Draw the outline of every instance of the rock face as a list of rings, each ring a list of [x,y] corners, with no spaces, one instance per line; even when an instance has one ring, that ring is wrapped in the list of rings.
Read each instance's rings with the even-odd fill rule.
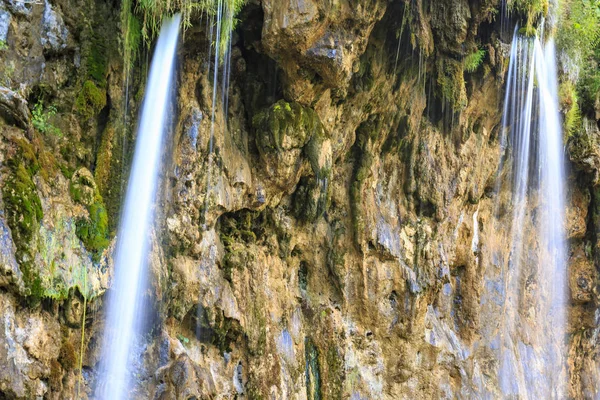
[[[217,102],[212,128],[212,73],[208,76],[208,38],[204,21],[196,21],[181,41],[172,140],[165,156],[160,211],[153,238],[148,309],[149,333],[137,341],[134,398],[370,399],[500,398],[498,334],[506,306],[503,278],[511,251],[501,228],[510,222],[509,189],[497,185],[506,46],[501,39],[500,21],[493,22],[497,1],[444,0],[431,6],[422,1],[366,1],[250,0],[242,11],[232,47],[229,103]],[[30,3],[5,0],[0,10],[0,39],[6,19],[6,47],[0,60],[6,76],[0,91],[0,274],[2,325],[0,332],[0,398],[93,398],[102,338],[105,291],[111,287],[111,255],[132,147],[133,124],[143,94],[145,62],[134,62],[128,76],[124,72],[119,11],[112,2],[56,0]],[[572,164],[568,208],[569,263],[568,394],[573,399],[598,397],[598,235],[600,224],[596,120],[568,142]],[[482,64],[465,71],[464,58],[478,49],[486,49]],[[526,296],[517,310],[529,309]],[[208,152],[212,131],[214,152]]]

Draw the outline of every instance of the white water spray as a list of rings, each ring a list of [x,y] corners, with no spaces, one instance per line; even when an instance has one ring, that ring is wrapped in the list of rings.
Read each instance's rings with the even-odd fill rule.
[[[551,39],[543,46],[538,39],[520,37],[515,33],[509,66],[503,120],[502,148],[508,147],[512,168],[511,178],[512,186],[512,213],[510,257],[505,278],[506,294],[500,338],[500,354],[499,377],[501,390],[505,396],[529,399],[564,399],[565,379],[565,350],[564,346],[566,290],[565,179],[563,146],[559,114],[554,43]]]
[[[99,380],[96,391],[97,399],[120,400],[128,397],[132,359],[132,349],[144,323],[141,317],[144,313],[142,296],[146,283],[147,259],[149,255],[150,233],[153,228],[153,210],[156,197],[167,116],[179,29],[180,16],[178,15],[164,22],[155,50],[142,111],[134,157],[118,234],[115,262],[115,275],[109,298]]]

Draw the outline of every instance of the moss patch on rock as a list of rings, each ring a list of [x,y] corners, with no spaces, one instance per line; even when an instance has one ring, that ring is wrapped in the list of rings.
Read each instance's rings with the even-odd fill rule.
[[[110,243],[109,237],[108,220],[106,209],[103,204],[101,196],[97,194],[93,202],[88,208],[89,218],[81,218],[76,221],[76,233],[86,248],[92,255],[92,259],[97,262],[100,258],[104,250]]]
[[[253,124],[257,132],[256,142],[259,150],[262,154],[275,153],[294,148],[302,148],[306,144],[313,129],[316,123],[315,118],[316,114],[313,109],[305,108],[297,103],[289,103],[283,100],[280,100],[268,109],[254,116],[253,120]]]
[[[320,374],[319,353],[317,348],[311,338],[307,337],[305,340],[305,370],[307,394],[307,398],[311,400],[321,400],[321,379]]]
[[[79,218],[76,222],[76,235],[81,240],[88,251],[92,254],[92,258],[95,262],[99,261],[103,251],[109,244],[109,234],[108,215],[102,197],[97,188],[92,175],[87,169],[82,168],[74,173],[70,183],[70,193],[72,200],[87,207],[88,214],[88,218]]]
[[[461,111],[466,107],[468,102],[464,77],[463,64],[458,61],[446,58],[440,58],[437,63],[437,82],[439,91],[443,100],[447,102],[454,111]]]
[[[29,142],[22,138],[18,138],[13,141],[17,148],[15,155],[6,162],[9,172],[2,185],[2,193],[7,222],[11,230],[12,237],[16,248],[16,258],[21,270],[27,293],[36,301],[40,299],[42,290],[40,277],[33,271],[33,259],[35,255],[35,237],[43,216],[42,205],[32,178],[39,169],[39,164],[33,148]]]
[[[83,118],[88,119],[98,114],[106,105],[107,99],[106,92],[97,87],[95,83],[91,80],[84,81],[84,83],[81,90],[78,95],[75,102],[75,109]]]
[[[247,245],[256,242],[257,238],[265,233],[265,214],[248,210],[242,210],[236,213],[224,214],[219,221],[219,235],[225,249],[225,254],[221,263],[225,279],[231,281],[234,269],[242,270],[249,262],[253,261],[254,257],[252,253],[247,251]]]

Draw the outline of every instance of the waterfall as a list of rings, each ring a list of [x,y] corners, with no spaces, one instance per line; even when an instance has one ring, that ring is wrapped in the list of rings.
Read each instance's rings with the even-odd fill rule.
[[[171,90],[180,20],[178,14],[163,24],[154,54],[144,100],[132,167],[119,229],[115,257],[115,273],[108,304],[99,380],[96,390],[97,397],[101,399],[118,400],[127,398],[130,387],[129,377],[132,363],[132,356],[135,340],[142,332],[144,310],[142,296],[146,283],[147,260],[149,255],[150,235],[153,228],[153,210],[157,191],[163,144],[166,130],[167,110]]]
[[[555,48],[552,38],[542,45],[540,39],[519,36],[515,28],[507,77],[501,141],[502,150],[507,152],[501,161],[500,168],[512,167],[509,173],[511,194],[510,205],[512,212],[509,234],[510,254],[505,273],[505,297],[500,334],[500,353],[499,376],[500,387],[505,397],[560,399],[564,397],[566,367],[564,346],[567,270],[565,215],[565,174],[561,124],[559,116]]]
[[[215,15],[211,15],[207,20],[207,29],[209,29],[208,67],[207,76],[210,77],[211,73],[210,63],[211,57],[214,57],[214,68],[212,72],[212,96],[211,119],[206,180],[207,190],[204,201],[203,222],[203,230],[210,230],[206,222],[207,213],[210,206],[209,202],[212,191],[212,185],[211,181],[213,172],[214,156],[214,140],[217,115],[219,79],[219,66],[222,65],[221,90],[221,94],[220,99],[223,112],[223,118],[226,126],[227,120],[231,67],[230,63],[232,42],[232,31],[234,24],[234,10],[229,2],[222,0],[216,0],[215,8]],[[215,49],[213,56],[212,51],[213,45]]]

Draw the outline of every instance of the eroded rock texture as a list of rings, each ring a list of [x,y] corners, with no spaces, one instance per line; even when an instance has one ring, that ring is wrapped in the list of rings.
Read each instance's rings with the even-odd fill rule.
[[[501,229],[511,217],[501,206],[511,193],[495,190],[500,152],[499,136],[509,39],[495,18],[496,0],[371,1],[254,0],[243,8],[231,51],[231,85],[228,105],[217,102],[213,152],[209,154],[212,95],[212,79],[205,21],[196,21],[180,43],[176,97],[151,260],[152,284],[148,291],[148,334],[138,340],[135,398],[364,399],[498,398],[498,336],[505,307],[504,274],[510,249]],[[0,214],[0,307],[4,329],[0,329],[0,398],[93,398],[104,317],[103,301],[112,275],[111,257],[125,177],[132,150],[131,135],[143,91],[147,54],[141,53],[129,74],[123,71],[117,4],[99,1],[47,0],[41,4],[4,1],[0,22],[8,21],[0,94],[2,210]],[[597,377],[599,207],[597,125],[596,121],[569,141],[571,167],[569,202],[569,397],[598,397]],[[484,60],[473,72],[464,71],[464,58],[478,49],[486,49]]]

